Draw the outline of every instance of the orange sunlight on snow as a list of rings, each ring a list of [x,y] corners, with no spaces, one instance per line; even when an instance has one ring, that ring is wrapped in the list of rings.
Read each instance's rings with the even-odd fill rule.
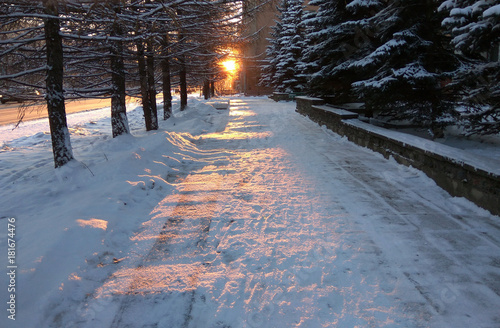
[[[104,230],[106,230],[108,222],[107,221],[93,218],[92,218],[88,220],[86,220],[80,219],[76,220],[77,224],[81,227],[89,227],[96,228]]]
[[[252,319],[260,313],[263,307],[272,309],[274,315],[290,311],[300,311],[308,316],[316,316],[321,309],[315,306],[318,299],[332,294],[332,304],[342,303],[341,289],[323,282],[326,273],[320,267],[329,267],[339,246],[336,239],[325,232],[332,228],[331,215],[342,217],[344,212],[320,214],[315,210],[321,203],[320,195],[312,197],[304,191],[304,186],[311,184],[290,167],[289,160],[290,154],[283,148],[268,147],[266,139],[274,136],[267,126],[252,121],[253,112],[245,109],[246,103],[231,103],[232,118],[221,132],[196,137],[184,133],[166,132],[166,140],[179,149],[165,157],[173,156],[183,163],[173,176],[164,179],[177,189],[159,202],[150,214],[150,220],[143,224],[143,229],[130,239],[136,246],[128,255],[134,260],[118,268],[94,293],[95,301],[106,304],[116,297],[124,300],[119,315],[136,312],[134,299],[165,299],[161,302],[178,302],[194,299],[195,292],[206,297],[206,304],[216,304],[216,315],[241,311],[239,315]],[[261,146],[245,148],[249,140]],[[315,260],[322,266],[317,268]],[[294,298],[286,297],[290,293]]]

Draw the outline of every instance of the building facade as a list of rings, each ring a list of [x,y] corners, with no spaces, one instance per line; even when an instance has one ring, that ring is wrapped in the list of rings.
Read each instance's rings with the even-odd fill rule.
[[[243,7],[244,13],[243,21],[245,28],[243,33],[246,42],[243,44],[241,53],[242,55],[240,77],[240,85],[241,91],[247,95],[265,95],[272,94],[273,90],[267,87],[258,85],[261,75],[261,70],[266,58],[266,49],[268,45],[268,40],[271,36],[271,27],[275,25],[278,12],[277,8],[279,4],[279,0],[273,0],[266,2],[259,0],[246,0]]]

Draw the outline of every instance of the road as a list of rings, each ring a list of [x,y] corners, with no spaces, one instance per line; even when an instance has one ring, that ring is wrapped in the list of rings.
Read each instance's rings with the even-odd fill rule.
[[[85,99],[83,100],[75,100],[66,102],[66,112],[67,114],[102,108],[106,107],[110,107],[110,99]],[[4,104],[0,104],[0,125],[3,125],[17,123],[19,119],[20,104],[16,103],[8,103]],[[25,114],[23,121],[26,121],[43,118],[47,118],[46,105],[32,105],[24,108]]]
[[[278,104],[266,100],[250,99],[233,101],[228,121],[220,125],[217,131],[193,139],[181,133],[166,132],[166,142],[179,148],[175,153],[165,153],[156,163],[177,157],[179,165],[174,174],[170,171],[163,179],[176,187],[174,192],[167,194],[151,213],[163,226],[159,232],[144,228],[129,238],[137,244],[113,272],[102,276],[95,289],[86,290],[80,299],[72,290],[62,309],[47,326],[81,327],[192,327],[490,327],[500,326],[498,311],[500,303],[500,229],[494,217],[481,212],[474,206],[450,196],[419,171],[405,167],[329,133],[310,121]],[[80,269],[91,278],[101,269],[88,265]],[[152,247],[142,249],[141,241],[153,240]]]

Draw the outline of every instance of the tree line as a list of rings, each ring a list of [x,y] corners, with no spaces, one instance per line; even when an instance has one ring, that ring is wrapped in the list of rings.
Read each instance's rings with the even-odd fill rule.
[[[500,132],[500,64],[498,57],[500,38],[500,5],[493,0],[311,0],[306,8],[302,0],[282,0],[279,10],[278,21],[274,29],[267,52],[267,61],[263,71],[261,83],[283,92],[305,92],[312,95],[329,97],[338,103],[357,101],[364,102],[367,115],[394,120],[401,120],[429,128],[433,136],[439,136],[444,126],[457,123],[464,128],[466,134],[492,134]]]
[[[163,94],[163,119],[168,119],[172,112],[171,91],[174,86],[180,90],[180,109],[185,110],[189,85],[202,85],[206,99],[214,93],[213,85],[222,73],[218,64],[225,51],[239,42],[241,3],[235,0],[59,0],[5,0],[0,3],[0,89],[3,94],[22,95],[24,100],[47,102],[55,167],[60,167],[73,159],[65,111],[65,100],[81,98],[111,98],[111,123],[113,137],[129,133],[129,129],[126,111],[126,96],[140,97],[143,107],[146,130],[158,130],[157,87],[161,86]]]

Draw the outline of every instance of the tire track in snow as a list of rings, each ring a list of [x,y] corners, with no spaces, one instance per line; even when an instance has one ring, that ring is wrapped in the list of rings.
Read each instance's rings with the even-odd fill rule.
[[[201,169],[190,174],[178,185],[180,197],[175,205],[170,216],[165,223],[153,246],[143,261],[136,269],[136,273],[128,289],[121,298],[119,309],[114,318],[110,328],[136,327],[136,318],[128,314],[135,313],[143,309],[144,299],[138,305],[136,294],[140,294],[147,299],[149,294],[158,301],[165,302],[172,294],[166,292],[163,298],[157,296],[165,292],[157,287],[163,286],[167,291],[171,286],[163,285],[151,287],[151,281],[156,279],[150,275],[142,273],[155,265],[161,266],[168,261],[172,254],[178,257],[184,254],[195,257],[200,255],[205,247],[212,220],[217,207],[217,202],[222,175]],[[187,327],[189,323],[196,292],[196,287],[199,276],[209,264],[201,261],[195,264],[205,267],[191,272],[181,297],[173,295],[178,303],[184,302],[185,311],[182,316],[184,321],[179,327]],[[173,206],[167,202],[164,206]],[[138,311],[133,308],[139,307]],[[179,308],[179,303],[175,308]]]

